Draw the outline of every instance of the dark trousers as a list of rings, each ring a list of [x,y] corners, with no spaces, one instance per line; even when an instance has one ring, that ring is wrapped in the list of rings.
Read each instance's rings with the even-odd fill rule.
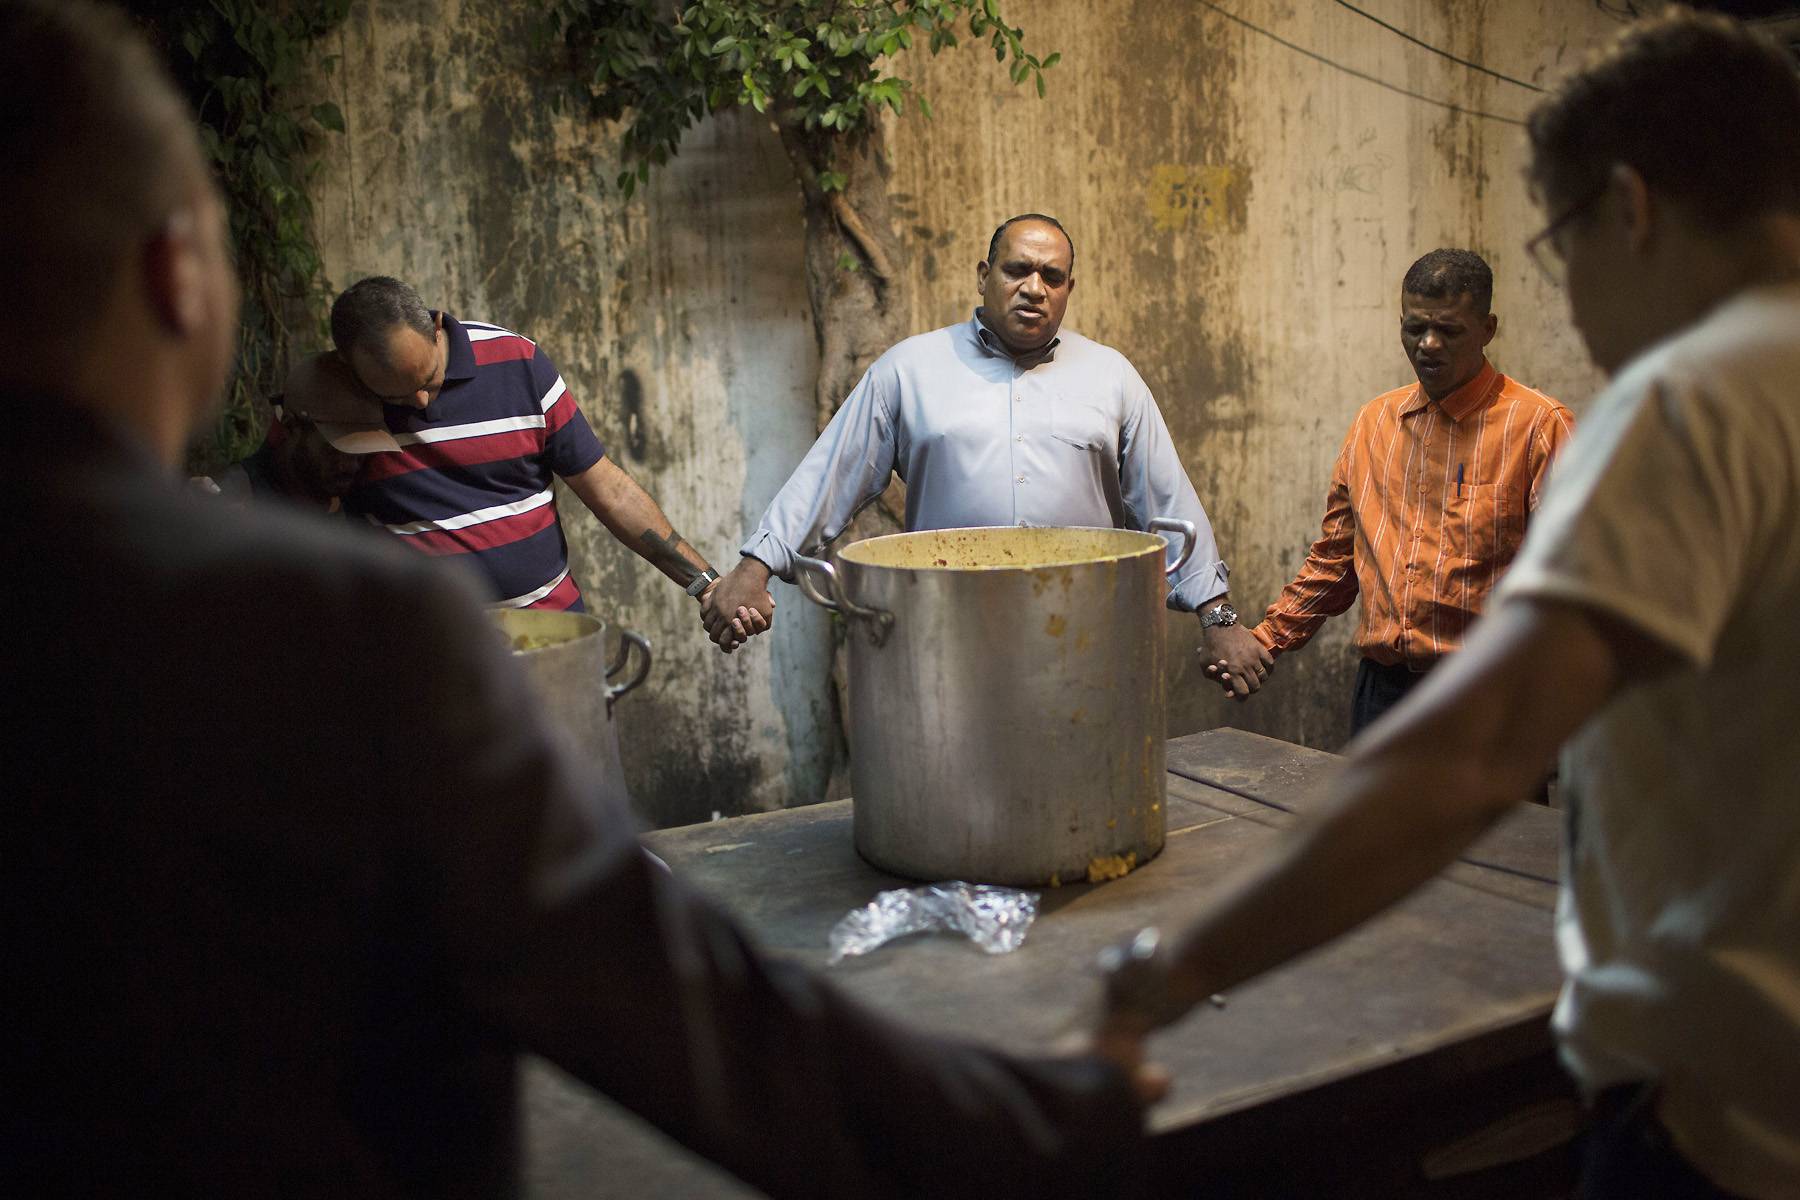
[[[1403,699],[1426,675],[1426,671],[1413,671],[1404,665],[1388,666],[1366,658],[1360,661],[1353,690],[1351,735],[1355,737]]]
[[[1430,668],[1417,672],[1404,665],[1390,666],[1365,658],[1360,661],[1353,690],[1351,735],[1356,736],[1396,705],[1428,675]],[[1549,781],[1547,777],[1531,800],[1545,806],[1550,803]]]
[[[1582,1175],[1577,1200],[1733,1200],[1735,1195],[1718,1188],[1678,1153],[1655,1113],[1655,1090],[1652,1085],[1638,1084],[1611,1088],[1598,1097],[1592,1122],[1582,1140]]]

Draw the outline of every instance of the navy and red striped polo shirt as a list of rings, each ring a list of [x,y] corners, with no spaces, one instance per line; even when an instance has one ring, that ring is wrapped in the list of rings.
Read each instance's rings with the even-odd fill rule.
[[[461,557],[487,579],[493,602],[506,607],[582,610],[581,593],[569,571],[567,546],[554,503],[553,476],[577,476],[600,460],[605,451],[568,392],[556,367],[532,340],[492,324],[456,320],[444,314],[448,356],[442,389],[427,409],[387,404],[386,421],[402,452],[370,455],[347,500],[347,508],[427,554]]]

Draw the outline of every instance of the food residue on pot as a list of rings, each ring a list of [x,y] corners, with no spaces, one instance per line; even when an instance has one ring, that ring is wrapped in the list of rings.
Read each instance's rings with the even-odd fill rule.
[[[1130,873],[1136,867],[1137,857],[1135,850],[1122,855],[1096,856],[1089,861],[1087,868],[1087,878],[1089,883],[1098,883],[1120,878]]]

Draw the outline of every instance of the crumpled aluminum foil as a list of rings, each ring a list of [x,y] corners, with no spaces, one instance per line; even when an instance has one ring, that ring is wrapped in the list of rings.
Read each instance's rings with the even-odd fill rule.
[[[830,963],[871,952],[892,939],[920,932],[943,930],[963,933],[990,955],[1017,950],[1038,913],[1038,894],[1005,887],[951,881],[929,885],[881,892],[867,905],[849,912],[829,933]]]

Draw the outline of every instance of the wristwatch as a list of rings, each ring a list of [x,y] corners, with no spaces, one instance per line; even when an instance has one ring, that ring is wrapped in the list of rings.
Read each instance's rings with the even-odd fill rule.
[[[1162,947],[1161,935],[1155,927],[1145,927],[1125,943],[1109,947],[1102,951],[1097,963],[1103,982],[1108,1017],[1148,1032],[1172,1023],[1186,1013],[1190,1006],[1176,999],[1169,986],[1166,951]]]
[[[709,567],[704,570],[685,587],[686,594],[697,599],[713,583],[720,579],[719,572]]]
[[[1200,624],[1203,629],[1221,626],[1232,626],[1238,624],[1238,614],[1234,607],[1228,602],[1223,602],[1213,609],[1200,613]]]

